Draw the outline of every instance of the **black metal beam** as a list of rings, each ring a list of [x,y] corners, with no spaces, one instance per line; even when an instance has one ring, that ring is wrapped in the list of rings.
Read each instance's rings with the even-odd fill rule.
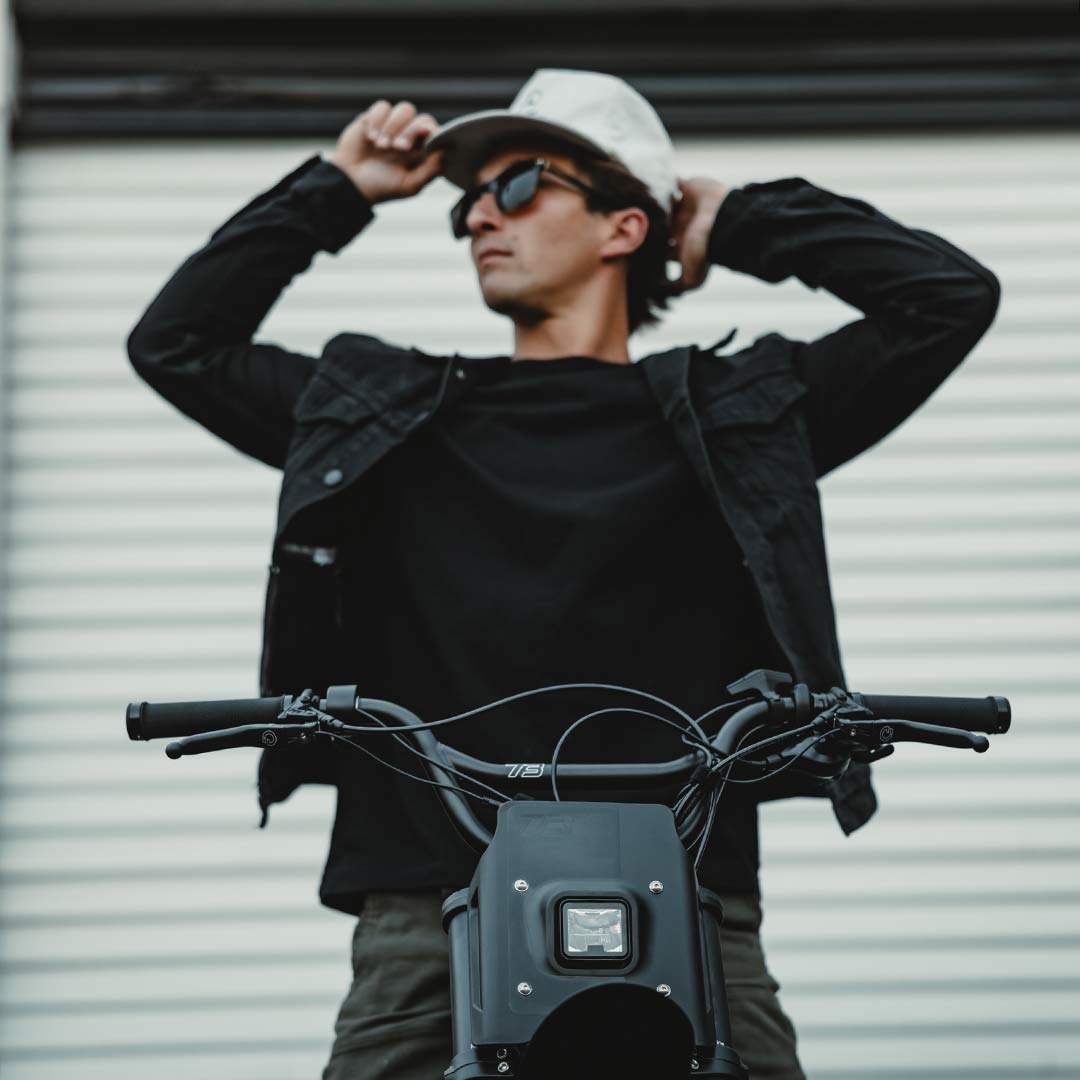
[[[1040,3],[987,8],[975,19],[965,2],[943,0],[930,19],[923,11],[854,10],[851,4],[799,6],[780,15],[773,10],[648,13],[620,19],[590,15],[446,17],[385,17],[78,19],[28,17],[24,0],[18,26],[22,56],[13,134],[16,140],[79,136],[305,135],[328,138],[377,97],[410,100],[442,121],[465,112],[507,105],[528,74],[542,66],[590,68],[620,74],[647,95],[673,133],[764,132],[942,126],[1080,125],[1080,51],[1073,14]]]
[[[351,15],[382,17],[406,14],[467,16],[505,14],[507,0],[151,0],[13,0],[13,9],[20,18],[66,18],[87,20],[118,16],[146,18],[194,18],[263,17],[303,13],[306,18]],[[663,0],[588,0],[589,12],[622,15],[639,12],[676,11],[741,13],[766,10],[785,11],[829,8],[835,12],[871,13],[920,9],[938,12],[942,6],[941,0],[808,0]],[[580,13],[582,0],[514,0],[514,11],[532,14]],[[991,9],[1016,8],[1018,0],[948,0],[947,8],[974,10],[981,15]],[[1062,0],[1026,0],[1026,11],[1061,9]]]

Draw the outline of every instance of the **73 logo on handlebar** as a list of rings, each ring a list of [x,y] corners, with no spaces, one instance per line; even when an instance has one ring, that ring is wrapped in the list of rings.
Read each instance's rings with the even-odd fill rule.
[[[512,779],[520,777],[525,778],[540,778],[544,776],[545,772],[545,765],[542,763],[507,763],[507,778]]]
[[[451,1080],[604,1076],[612,1075],[746,1080],[747,1072],[732,1045],[720,949],[720,899],[697,881],[697,871],[727,785],[761,783],[790,768],[822,782],[840,776],[851,761],[872,761],[893,754],[897,743],[918,742],[985,752],[986,734],[1004,734],[1011,724],[1011,708],[1005,697],[945,698],[850,693],[838,686],[819,694],[785,673],[759,669],[726,686],[731,699],[696,717],[654,694],[609,684],[577,683],[537,688],[454,716],[427,722],[392,702],[359,697],[357,686],[331,686],[322,699],[308,689],[295,696],[210,702],[130,703],[126,727],[131,740],[172,738],[165,750],[170,759],[238,746],[264,747],[280,754],[316,738],[333,739],[414,780],[433,785],[456,829],[481,854],[473,880],[443,902],[443,924],[449,937],[454,1055],[443,1075]],[[574,719],[562,732],[550,762],[497,764],[477,759],[437,740],[431,730],[534,695],[566,691],[601,690],[613,703]],[[679,731],[689,752],[669,762],[558,764],[561,748],[578,725],[613,711],[649,717]],[[671,805],[644,797],[641,802],[563,801],[559,788],[671,788],[683,782]],[[396,767],[358,742],[390,737],[423,762],[426,778]],[[469,806],[469,798],[498,808],[493,833]],[[735,709],[710,735],[704,724]],[[530,794],[550,784],[550,800]],[[619,1038],[627,1029],[648,1038]]]

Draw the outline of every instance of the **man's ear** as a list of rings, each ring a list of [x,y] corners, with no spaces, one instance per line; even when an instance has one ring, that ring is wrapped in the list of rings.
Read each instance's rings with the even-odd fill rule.
[[[600,253],[602,257],[611,258],[631,255],[645,241],[649,227],[648,215],[639,207],[629,207],[605,213],[608,237]]]

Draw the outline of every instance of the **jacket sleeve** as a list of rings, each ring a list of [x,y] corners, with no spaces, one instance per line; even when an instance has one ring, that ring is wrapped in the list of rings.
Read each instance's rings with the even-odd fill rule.
[[[336,253],[373,219],[372,207],[343,171],[315,154],[273,187],[247,204],[214,232],[206,245],[185,260],[163,287],[127,337],[127,352],[136,372],[174,406],[240,450],[270,465],[282,468],[291,433],[293,404],[314,371],[314,358],[268,343],[253,343],[253,334],[282,292],[320,250]]]
[[[924,402],[966,356],[993,322],[1001,292],[995,275],[966,254],[931,232],[903,226],[863,201],[829,192],[797,177],[732,189],[722,203],[709,237],[709,257],[713,262],[776,284],[794,275],[812,289],[823,288],[864,313],[864,317],[816,340],[790,342],[795,373],[807,387],[807,416],[817,476],[822,476],[883,438]]]

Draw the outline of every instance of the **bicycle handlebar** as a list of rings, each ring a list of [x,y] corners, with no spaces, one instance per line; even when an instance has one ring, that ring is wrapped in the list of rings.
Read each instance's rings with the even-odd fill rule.
[[[1008,732],[1011,722],[1011,710],[1007,698],[989,696],[981,698],[926,696],[885,695],[852,693],[851,697],[859,704],[865,705],[878,717],[894,717],[917,723],[954,728],[987,734],[998,734]]]
[[[557,774],[566,785],[665,785],[693,778],[709,759],[706,749],[726,760],[788,739],[779,753],[770,753],[756,766],[770,771],[797,764],[824,781],[840,774],[852,758],[865,761],[891,754],[894,742],[919,742],[985,751],[990,743],[979,733],[998,734],[1009,731],[1012,710],[1006,697],[974,698],[857,694],[837,687],[826,693],[813,693],[781,673],[759,670],[728,686],[729,691],[753,689],[761,697],[737,710],[709,740],[709,747],[666,762],[609,764],[560,763]],[[170,758],[245,745],[272,748],[284,743],[308,743],[319,733],[350,737],[360,734],[391,734],[415,744],[447,812],[474,847],[483,851],[492,835],[467,805],[465,790],[452,779],[454,774],[526,789],[554,781],[545,763],[498,764],[477,759],[437,740],[430,729],[450,720],[424,724],[413,712],[391,702],[359,697],[355,686],[333,686],[322,700],[305,690],[302,695],[232,700],[128,704],[126,720],[130,740],[181,739],[165,748]],[[682,822],[678,832],[684,839],[695,832],[702,813],[700,804]],[[766,724],[776,734],[745,749],[741,746],[750,732]],[[362,726],[347,722],[363,713],[391,721],[383,726]]]
[[[247,725],[275,724],[296,699],[290,695],[276,697],[163,703],[133,702],[128,705],[126,719],[129,739],[140,741],[183,737]],[[933,727],[944,727],[994,735],[1007,732],[1012,721],[1009,700],[998,695],[980,698],[867,694],[852,692],[849,697],[878,716]],[[422,723],[414,714],[388,703],[353,696],[352,713],[359,709],[387,713],[407,726]],[[693,754],[669,762],[619,766],[627,769],[626,778],[640,780],[660,769],[664,779],[670,779]],[[770,714],[788,714],[800,707],[795,697],[776,696],[770,703]],[[825,709],[836,701],[832,694],[812,694],[805,708]],[[465,755],[449,747],[443,747],[454,760],[471,765],[485,765],[495,769],[503,768]],[[341,707],[334,708],[327,697],[321,706],[341,719]],[[575,775],[576,765],[564,765],[567,777]],[[589,778],[610,779],[607,774]]]
[[[278,697],[166,703],[132,702],[127,707],[126,721],[129,739],[143,741],[164,738],[179,738],[246,724],[268,724],[276,722],[281,714],[291,705],[293,698],[289,696]]]

